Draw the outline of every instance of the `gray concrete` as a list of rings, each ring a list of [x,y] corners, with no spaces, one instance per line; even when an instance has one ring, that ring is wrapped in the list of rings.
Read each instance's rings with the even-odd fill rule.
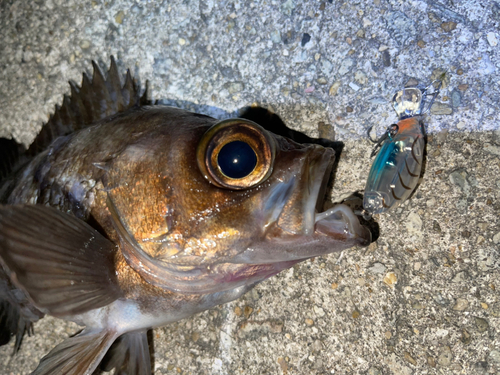
[[[308,261],[265,282],[241,299],[155,331],[155,374],[500,374],[500,218],[499,46],[500,4],[490,1],[364,1],[198,1],[40,1],[23,0],[0,2],[0,134],[29,144],[63,94],[69,92],[68,80],[80,81],[81,71],[89,71],[91,58],[105,65],[113,53],[123,70],[127,67],[151,84],[151,97],[223,118],[254,102],[279,114],[289,126],[313,136],[333,136],[346,143],[337,171],[332,200],[338,201],[355,191],[362,190],[369,170],[371,146],[364,133],[373,124],[379,135],[395,120],[389,101],[395,91],[410,80],[428,83],[441,71],[450,69],[446,85],[427,122],[429,136],[427,164],[422,183],[412,199],[392,213],[378,217],[381,238],[367,249],[356,249]],[[20,354],[11,358],[12,347],[0,348],[0,374],[27,374],[47,351],[78,328],[49,317],[36,325],[36,336],[26,339]]]

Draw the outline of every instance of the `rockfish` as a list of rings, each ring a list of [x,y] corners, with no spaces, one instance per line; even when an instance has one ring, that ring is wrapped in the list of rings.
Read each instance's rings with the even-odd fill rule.
[[[238,298],[260,282],[304,260],[370,242],[370,233],[347,206],[341,204],[320,213],[316,210],[322,205],[335,154],[332,149],[313,144],[300,144],[271,132],[247,119],[216,120],[210,117],[167,106],[150,105],[128,71],[125,84],[121,85],[116,63],[113,59],[106,79],[95,63],[92,80],[84,73],[81,87],[71,83],[71,91],[26,151],[11,140],[2,140],[0,161],[0,344],[6,344],[15,334],[17,350],[25,333],[31,331],[33,323],[46,314],[72,321],[85,327],[81,333],[64,341],[43,357],[33,374],[92,374],[99,366],[108,371],[114,368],[130,374],[151,374],[147,331]]]

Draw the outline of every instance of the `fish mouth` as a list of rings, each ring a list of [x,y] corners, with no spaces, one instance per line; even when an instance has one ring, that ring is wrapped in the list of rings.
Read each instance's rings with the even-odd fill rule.
[[[315,146],[305,160],[303,172],[304,178],[300,181],[295,181],[294,196],[281,198],[288,199],[286,204],[276,202],[282,209],[277,225],[286,232],[292,235],[315,236],[325,236],[338,241],[355,240],[356,244],[363,246],[368,245],[371,240],[371,233],[367,228],[361,225],[358,218],[349,207],[343,204],[338,204],[333,207],[321,212],[325,199],[326,190],[336,155],[332,149]],[[303,211],[303,216],[299,215],[293,210],[292,205],[299,206]],[[290,220],[290,215],[294,215],[295,220]]]
[[[359,220],[350,208],[343,204],[339,204],[324,212],[315,214],[315,233],[333,237],[338,237],[341,233],[346,238],[350,237],[356,240],[360,246],[366,246],[370,244],[371,240],[371,232],[359,222]]]

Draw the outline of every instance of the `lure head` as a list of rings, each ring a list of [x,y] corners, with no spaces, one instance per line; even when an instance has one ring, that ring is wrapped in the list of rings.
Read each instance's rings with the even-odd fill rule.
[[[422,114],[423,110],[423,96],[422,92],[419,88],[415,87],[410,87],[399,91],[395,94],[392,100],[393,106],[400,120],[405,118],[417,116]]]
[[[445,73],[443,73],[438,80],[433,81],[428,87],[409,87],[399,91],[395,94],[392,100],[393,106],[398,116],[399,120],[401,120],[412,117],[422,115],[430,110],[439,92],[445,78]],[[429,88],[434,84],[436,85],[431,93],[428,92]],[[431,99],[428,99],[429,95]]]

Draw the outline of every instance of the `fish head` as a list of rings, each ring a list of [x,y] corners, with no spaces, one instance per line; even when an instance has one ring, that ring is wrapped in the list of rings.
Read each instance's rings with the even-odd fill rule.
[[[303,145],[268,131],[253,122],[242,119],[232,119],[209,125],[191,125],[161,127],[127,147],[112,163],[107,176],[107,205],[120,241],[122,251],[129,265],[147,281],[157,286],[181,293],[214,293],[256,283],[308,258],[346,249],[358,245],[364,246],[370,243],[371,234],[346,205],[338,205],[324,212],[320,212],[335,156],[333,149],[311,144]]]

